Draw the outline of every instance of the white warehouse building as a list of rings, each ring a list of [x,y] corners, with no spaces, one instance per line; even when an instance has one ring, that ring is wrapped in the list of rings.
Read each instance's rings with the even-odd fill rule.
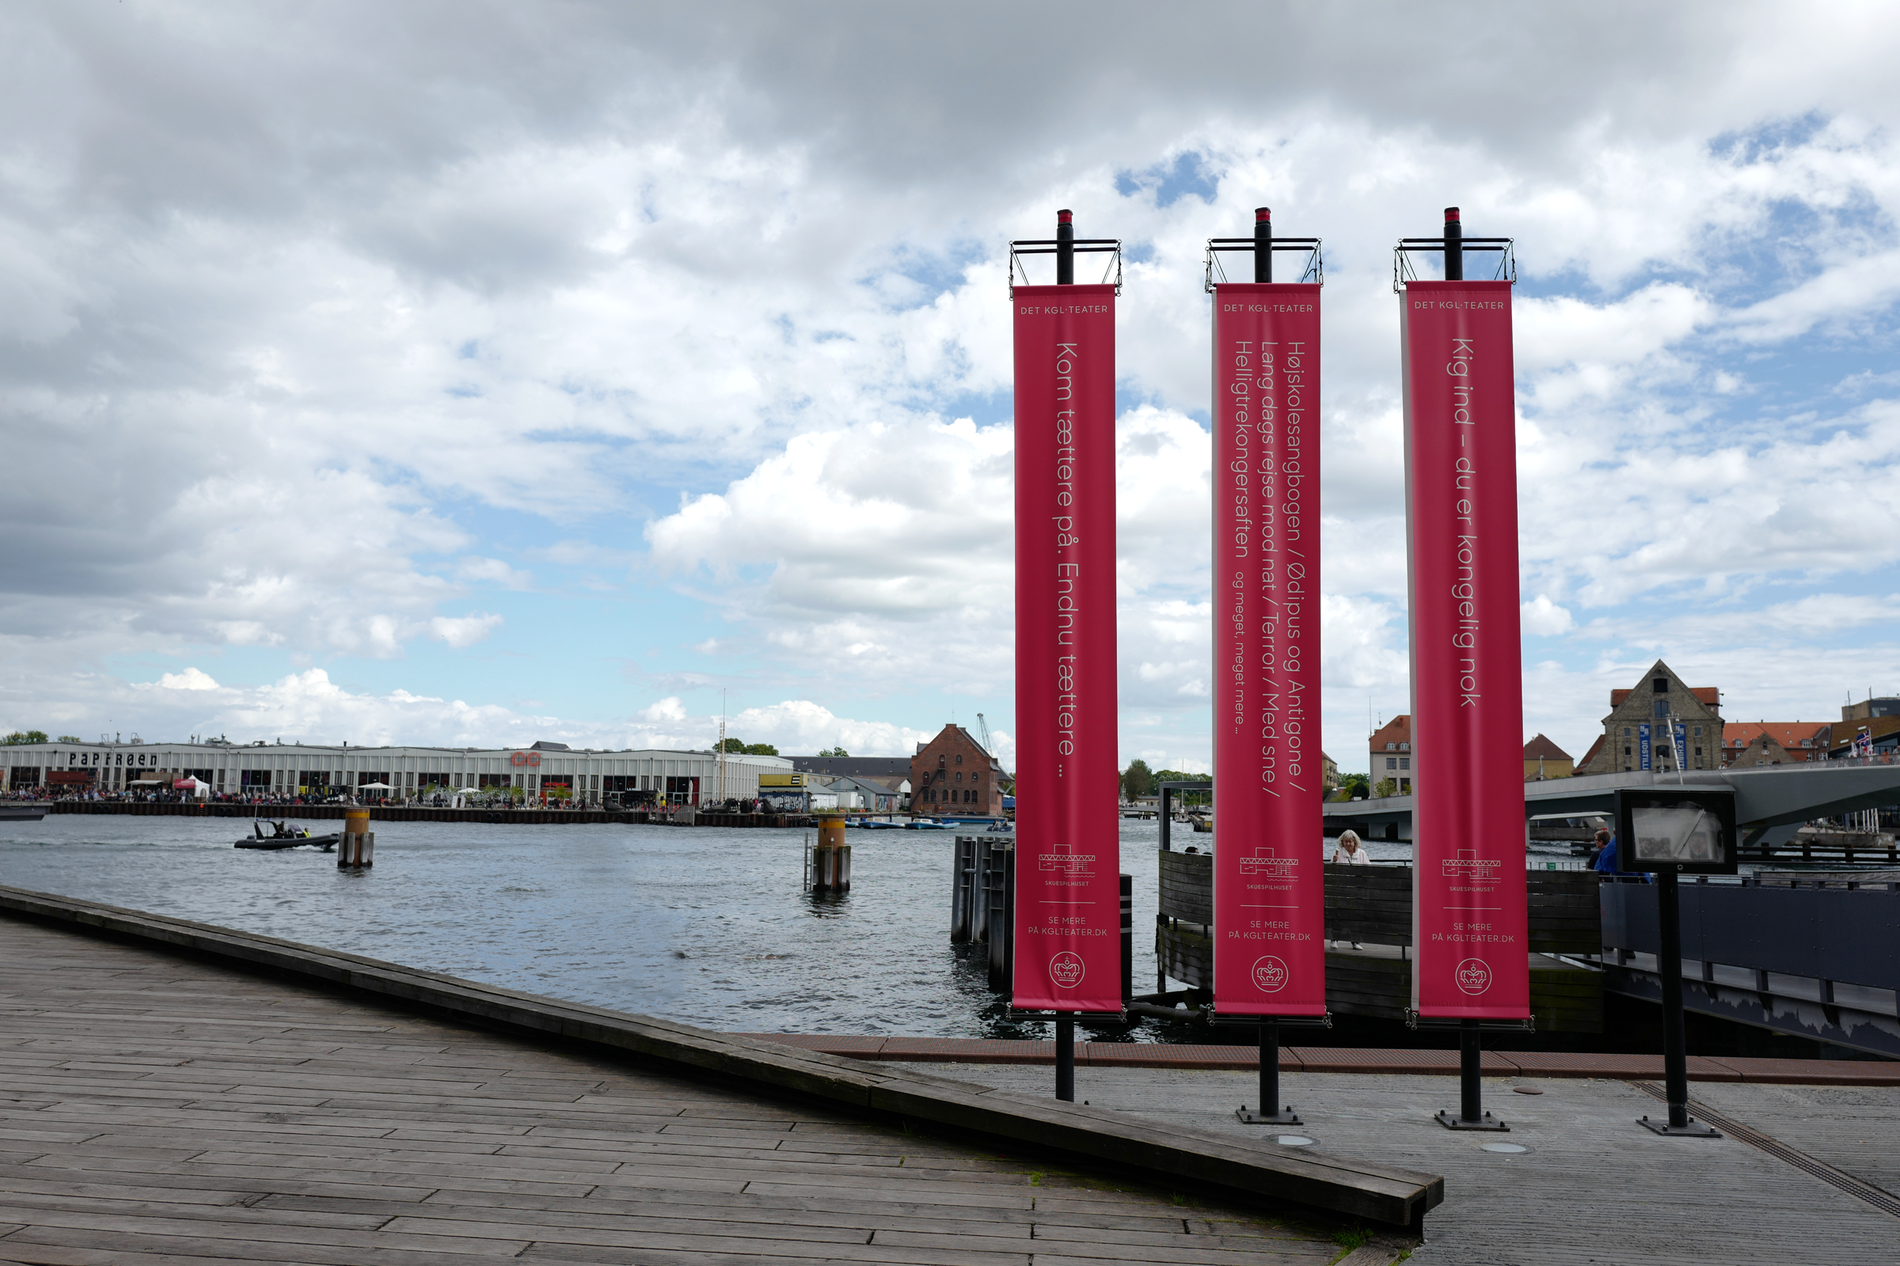
[[[332,746],[257,742],[246,746],[227,742],[169,743],[128,742],[11,744],[5,747],[8,789],[15,793],[36,788],[45,794],[96,791],[107,795],[168,788],[185,778],[196,778],[216,795],[277,796],[354,794],[357,788],[388,786],[370,795],[413,801],[434,791],[471,788],[610,808],[646,804],[693,805],[759,796],[759,774],[789,772],[793,766],[788,758],[707,751],[572,749],[560,743],[539,742],[526,749]]]

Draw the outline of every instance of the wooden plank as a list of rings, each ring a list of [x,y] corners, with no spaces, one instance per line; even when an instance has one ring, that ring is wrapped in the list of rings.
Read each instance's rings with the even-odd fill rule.
[[[0,1108],[0,1129],[35,1134],[14,1165],[0,1157],[0,1211],[13,1241],[59,1252],[314,1262],[489,1259],[560,1260],[553,1253],[661,1254],[653,1260],[1025,1261],[1039,1223],[1027,1161],[876,1123],[937,1121],[1037,1150],[1150,1167],[1172,1184],[1187,1158],[1204,1193],[1242,1173],[1277,1199],[1356,1188],[1358,1205],[1401,1215],[1438,1195],[1429,1176],[1271,1152],[1252,1141],[1166,1131],[1102,1110],[1017,1100],[898,1068],[871,1066],[515,994],[310,950],[325,971],[379,975],[374,1008],[245,976],[243,990],[224,987],[231,972],[116,943],[75,942],[68,933],[0,918],[0,978],[15,1001],[6,1023],[43,1047],[0,1069],[39,1080]],[[1171,1237],[1178,1223],[1151,1195],[1089,1191],[1126,1233]],[[502,1038],[389,1008],[404,989],[432,1007],[444,999],[484,1019],[533,1014]],[[112,966],[108,1000],[77,1019],[69,1000],[84,994],[82,946]],[[308,1045],[257,1046],[320,1024],[341,1046],[311,1068]],[[168,921],[159,942],[201,947],[239,934],[181,928]],[[817,1086],[875,1119],[840,1115],[820,1098],[752,1097]],[[68,967],[13,973],[3,964],[43,962],[51,948]],[[163,1011],[176,998],[178,1013],[222,1024],[168,1024]],[[190,1032],[213,1035],[223,1055],[193,1047]],[[576,1033],[609,1054],[570,1054]],[[1315,1240],[1300,1260],[1322,1264],[1330,1247]],[[291,952],[266,941],[261,970]],[[679,1079],[680,1070],[724,1073],[716,1082]],[[1213,1261],[1224,1256],[1216,1235],[1202,1235]],[[560,1035],[560,1052],[536,1046],[546,1032]],[[440,1062],[427,1070],[409,1061],[421,1050]],[[395,1055],[358,1059],[356,1047]]]

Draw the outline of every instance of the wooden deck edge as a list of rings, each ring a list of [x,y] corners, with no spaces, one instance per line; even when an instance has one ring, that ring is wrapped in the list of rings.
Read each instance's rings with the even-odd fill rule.
[[[735,1035],[872,1063],[954,1063],[1046,1066],[1054,1063],[1053,1042],[932,1039],[927,1046],[910,1047],[903,1038],[749,1032]],[[1762,1057],[1690,1056],[1687,1070],[1688,1080],[1793,1085],[1900,1086],[1900,1062],[1879,1060],[1814,1060]],[[1429,1049],[1281,1046],[1282,1073],[1458,1076],[1459,1064],[1456,1051]],[[1483,1055],[1484,1076],[1549,1079],[1654,1080],[1663,1076],[1662,1056],[1604,1056],[1591,1053],[1485,1051]],[[1222,1049],[1220,1054],[1207,1054],[1208,1048],[1113,1042],[1077,1044],[1077,1066],[1169,1069],[1183,1071],[1256,1071],[1258,1053],[1245,1045]]]
[[[1273,1145],[1183,1128],[1164,1129],[1103,1109],[1011,1095],[893,1067],[520,992],[243,931],[43,893],[0,886],[0,913],[205,955],[245,967],[281,973],[531,1035],[558,1036],[768,1090],[801,1094],[872,1114],[926,1121],[1020,1144],[1051,1148],[1083,1162],[1107,1162],[1165,1184],[1186,1180],[1418,1231],[1426,1212],[1444,1201],[1443,1177],[1400,1168],[1317,1157]]]

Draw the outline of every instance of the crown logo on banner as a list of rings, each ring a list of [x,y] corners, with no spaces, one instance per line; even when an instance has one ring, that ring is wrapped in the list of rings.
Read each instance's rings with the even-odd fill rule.
[[[1054,846],[1053,851],[1038,855],[1038,871],[1063,874],[1072,877],[1088,877],[1092,875],[1092,866],[1096,855],[1072,853],[1070,845],[1060,844]]]
[[[1496,882],[1500,876],[1501,861],[1477,858],[1475,850],[1459,849],[1455,858],[1446,858],[1441,861],[1441,874],[1443,878]]]
[[[1459,989],[1470,995],[1482,994],[1487,990],[1493,978],[1493,973],[1486,963],[1476,958],[1467,958],[1459,963],[1455,970],[1455,980]]]
[[[1243,876],[1251,875],[1269,878],[1292,879],[1299,859],[1295,857],[1279,858],[1272,847],[1258,846],[1253,855],[1241,857],[1239,862],[1240,872]]]
[[[1086,973],[1085,964],[1081,957],[1070,951],[1062,951],[1051,958],[1049,965],[1049,973],[1052,980],[1059,988],[1073,989],[1081,983]]]
[[[1263,992],[1277,992],[1287,984],[1290,977],[1290,970],[1283,960],[1274,956],[1265,956],[1255,961],[1250,972],[1255,986]]]

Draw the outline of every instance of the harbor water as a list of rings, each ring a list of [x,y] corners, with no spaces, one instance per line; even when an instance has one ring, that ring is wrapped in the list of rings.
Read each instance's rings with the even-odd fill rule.
[[[41,821],[0,822],[0,883],[232,927],[556,997],[731,1031],[974,1037],[1043,1036],[1042,1026],[1009,1022],[1005,999],[987,990],[981,948],[952,947],[948,939],[953,831],[853,831],[853,888],[846,894],[811,895],[801,890],[805,831],[605,825],[545,826],[376,822],[376,865],[362,872],[337,870],[335,856],[306,849],[265,852],[233,849],[249,822],[227,818],[50,815]],[[1126,819],[1121,828],[1121,870],[1134,875],[1134,977],[1137,993],[1153,989],[1158,822]],[[1212,839],[1176,825],[1173,847],[1203,846]],[[1128,1040],[1169,1041],[1161,1025],[1137,1025]],[[1373,858],[1404,858],[1408,846],[1373,842]]]

